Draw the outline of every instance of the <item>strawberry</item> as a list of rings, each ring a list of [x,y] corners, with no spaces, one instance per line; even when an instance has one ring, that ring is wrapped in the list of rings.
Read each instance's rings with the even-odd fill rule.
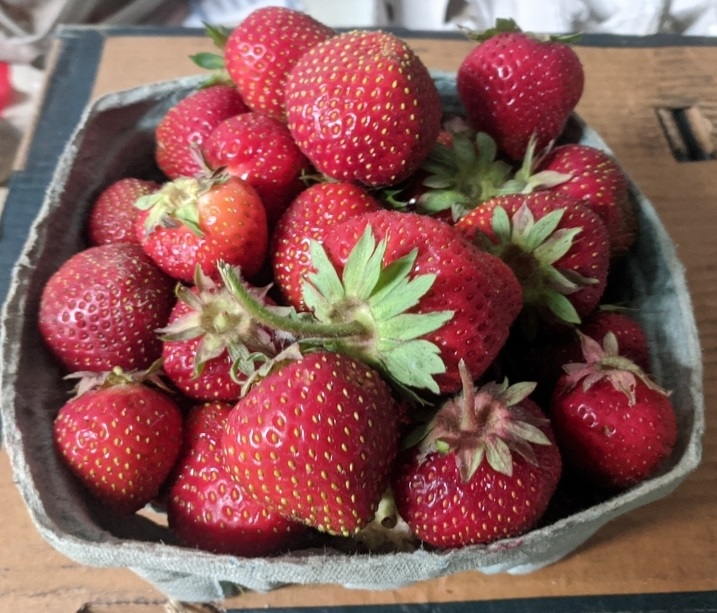
[[[304,53],[314,46],[334,35],[334,30],[305,13],[282,7],[262,7],[253,11],[235,28],[231,31],[223,46],[224,65],[230,77],[236,85],[243,98],[252,110],[263,113],[281,121],[285,121],[284,90],[288,72]]]
[[[179,298],[170,315],[167,326],[157,331],[162,334],[163,346],[163,368],[166,375],[184,395],[196,400],[237,401],[242,394],[242,386],[253,371],[253,357],[260,351],[263,356],[272,357],[278,353],[278,343],[270,331],[258,325],[251,316],[236,299],[230,288],[215,282],[198,270],[196,274],[195,284],[192,288],[179,284],[176,291]],[[259,300],[267,302],[266,289],[249,288]]]
[[[637,232],[637,219],[630,200],[628,179],[619,164],[605,151],[583,144],[572,143],[557,146],[549,152],[539,161],[538,170],[543,171],[547,170],[569,175],[569,179],[550,188],[553,190],[566,193],[581,201],[599,215],[607,228],[613,257],[624,255],[633,243]]]
[[[488,368],[507,338],[509,329],[521,307],[521,291],[515,275],[500,259],[473,246],[448,224],[419,214],[383,210],[355,216],[329,228],[323,243],[324,257],[320,257],[317,244],[312,250],[312,263],[318,272],[310,276],[304,290],[304,300],[319,320],[329,324],[355,319],[368,328],[358,339],[337,339],[331,346],[366,360],[401,383],[442,393],[457,391],[461,384],[457,366],[461,359],[479,376]]]
[[[177,534],[184,545],[219,553],[250,557],[267,556],[296,544],[298,537],[306,532],[305,526],[266,509],[263,505],[248,497],[233,480],[225,466],[221,443],[227,419],[233,405],[219,402],[207,402],[192,407],[185,422],[183,448],[172,477],[167,504],[168,526]]]
[[[596,308],[606,286],[610,257],[609,243],[606,230],[598,215],[568,195],[546,191],[539,191],[526,194],[512,194],[493,198],[467,214],[456,224],[456,228],[467,238],[502,258],[516,274],[523,288],[525,321],[528,329],[536,327],[536,319],[545,323],[577,324]]]
[[[301,149],[318,170],[336,180],[353,181],[372,186],[392,185],[408,177],[416,171],[434,143],[440,131],[441,107],[437,89],[426,67],[410,47],[395,35],[379,31],[353,31],[337,35],[313,47],[303,55],[290,71],[286,84],[286,106],[288,126]]]
[[[550,425],[542,411],[528,396],[534,386],[529,383],[509,384],[487,383],[476,389],[466,368],[462,364],[461,371],[464,380],[462,393],[442,405],[428,426],[428,433],[417,446],[410,448],[399,457],[391,480],[398,512],[422,541],[439,548],[455,548],[473,544],[485,544],[525,533],[540,520],[555,492],[561,474],[562,464],[559,448],[554,444]]]
[[[216,84],[193,92],[173,105],[159,122],[155,130],[155,160],[160,170],[171,180],[183,177],[201,176],[205,171],[202,163],[199,147],[218,124],[228,118],[245,112],[249,110],[236,88],[223,84]]]
[[[310,186],[296,197],[282,216],[274,229],[270,254],[275,281],[283,296],[289,304],[302,311],[306,310],[302,295],[303,284],[307,274],[313,271],[310,260],[309,239],[321,242],[327,230],[330,226],[362,213],[382,209],[381,204],[362,187],[354,184],[343,182],[321,182]]]
[[[513,160],[521,160],[525,155],[531,136],[535,135],[537,151],[541,151],[561,135],[571,113],[582,95],[584,83],[584,73],[580,60],[571,46],[559,39],[541,40],[520,30],[513,20],[499,19],[496,28],[477,36],[479,43],[462,61],[457,72],[456,83],[459,97],[474,128],[493,137],[502,151]]]
[[[241,267],[245,275],[250,278],[262,269],[268,249],[268,231],[265,210],[256,190],[243,179],[219,174],[203,178],[181,178],[165,184],[158,192],[139,199],[135,204],[141,211],[136,222],[136,231],[141,245],[163,271],[175,279],[191,283],[198,265],[206,275],[216,275],[216,265],[219,260]]]
[[[246,494],[275,511],[327,533],[350,536],[369,523],[387,486],[392,463],[397,451],[399,411],[388,387],[377,372],[362,363],[345,356],[327,352],[315,352],[280,365],[251,388],[230,413],[223,442],[226,466],[240,487]]]
[[[271,227],[290,202],[305,186],[300,176],[309,169],[309,162],[299,149],[285,124],[274,118],[255,112],[249,112],[227,119],[217,126],[202,147],[206,164],[213,169],[223,168],[229,175],[243,178],[256,189],[266,210],[268,222]]]
[[[109,371],[116,366],[129,370],[146,368],[161,356],[162,345],[154,330],[165,324],[174,303],[173,281],[160,270],[138,244],[130,243],[113,243],[91,247],[76,254],[60,266],[43,287],[39,308],[39,330],[47,346],[68,371]]]
[[[143,377],[152,375],[123,372],[120,368],[97,376],[95,381],[80,384],[80,393],[62,406],[54,422],[53,431],[54,443],[62,459],[93,496],[118,513],[129,514],[141,508],[155,497],[172,469],[180,451],[182,436],[182,414],[174,401],[165,393],[148,385]]]
[[[104,189],[95,201],[91,209],[87,223],[87,231],[88,239],[91,245],[96,245],[114,242],[138,242],[135,230],[135,222],[139,211],[134,205],[135,201],[142,196],[156,192],[161,185],[153,181],[139,179],[132,177],[128,177],[117,180]]]
[[[676,415],[668,393],[651,380],[635,363],[621,355],[615,335],[608,333],[602,345],[587,336],[582,336],[584,362],[565,365],[565,373],[558,382],[552,398],[550,410],[556,437],[568,468],[595,486],[619,490],[635,485],[656,474],[671,454],[677,439]]]

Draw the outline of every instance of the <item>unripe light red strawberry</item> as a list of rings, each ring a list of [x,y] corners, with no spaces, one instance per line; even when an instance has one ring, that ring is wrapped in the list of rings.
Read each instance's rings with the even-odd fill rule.
[[[174,105],[159,122],[155,130],[156,147],[155,152],[155,160],[161,171],[170,179],[198,176],[204,173],[199,147],[212,131],[221,121],[249,110],[241,96],[234,87],[222,84],[218,84],[194,91]]]
[[[180,451],[182,439],[182,415],[174,401],[162,391],[133,380],[117,369],[109,374],[102,384],[68,401],[60,410],[54,422],[53,433],[55,445],[65,463],[95,497],[118,513],[129,514],[141,508],[155,497],[172,469]]]
[[[155,330],[165,324],[174,303],[173,281],[159,269],[138,244],[124,242],[95,246],[79,252],[62,264],[50,278],[43,289],[39,307],[39,329],[46,344],[67,371],[108,371],[117,366],[127,370],[147,368],[161,356],[162,344]]]
[[[336,180],[359,182],[371,186],[392,185],[408,177],[416,171],[436,140],[440,130],[441,106],[437,89],[426,67],[412,49],[395,35],[380,31],[353,31],[337,35],[313,47],[303,55],[291,70],[286,85],[286,105],[288,125],[299,146],[318,170]]]
[[[227,419],[233,405],[219,402],[210,402],[191,407],[185,422],[183,448],[172,477],[167,503],[168,526],[177,533],[183,544],[214,552],[249,557],[267,556],[297,544],[299,537],[308,531],[305,526],[266,509],[264,505],[245,495],[226,469],[221,443]]]

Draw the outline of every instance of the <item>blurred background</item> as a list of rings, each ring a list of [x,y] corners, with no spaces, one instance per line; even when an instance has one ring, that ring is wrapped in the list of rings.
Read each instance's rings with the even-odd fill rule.
[[[498,17],[513,17],[522,29],[540,33],[598,32],[641,36],[658,33],[672,33],[688,36],[717,36],[717,0],[540,0],[377,0],[286,0],[282,2],[266,0],[0,0],[0,209],[4,199],[15,153],[24,132],[31,124],[43,84],[46,54],[56,27],[60,24],[202,26],[203,22],[232,27],[258,7],[273,5],[302,10],[333,27],[400,27],[423,31],[449,31],[461,26],[479,30],[491,27]]]

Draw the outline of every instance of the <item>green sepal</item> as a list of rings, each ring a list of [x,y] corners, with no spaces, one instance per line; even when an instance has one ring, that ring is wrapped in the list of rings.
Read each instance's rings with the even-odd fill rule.
[[[208,70],[215,71],[224,70],[225,68],[224,56],[210,52],[200,52],[189,56],[193,63],[199,67]]]

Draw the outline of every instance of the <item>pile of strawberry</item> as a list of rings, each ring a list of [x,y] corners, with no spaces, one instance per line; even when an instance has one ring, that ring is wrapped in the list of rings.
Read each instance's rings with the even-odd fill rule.
[[[61,265],[45,286],[39,310],[39,327],[47,345],[71,378],[79,379],[74,397],[61,407],[53,425],[57,450],[74,475],[112,512],[130,514],[151,502],[166,507],[168,522],[182,544],[244,556],[263,556],[320,541],[375,551],[416,546],[450,548],[514,537],[583,505],[640,483],[660,470],[676,442],[676,421],[669,397],[648,375],[649,351],[643,330],[627,311],[608,307],[608,273],[619,268],[639,232],[626,178],[617,163],[603,151],[561,137],[583,90],[583,67],[566,40],[538,40],[505,21],[482,35],[457,72],[457,90],[466,115],[445,117],[435,82],[409,45],[383,31],[336,32],[303,13],[274,7],[257,10],[233,30],[207,29],[223,53],[195,55],[198,64],[215,69],[214,78],[171,108],[156,128],[156,163],[166,181],[127,177],[108,186],[92,207],[87,226],[88,246]]]

